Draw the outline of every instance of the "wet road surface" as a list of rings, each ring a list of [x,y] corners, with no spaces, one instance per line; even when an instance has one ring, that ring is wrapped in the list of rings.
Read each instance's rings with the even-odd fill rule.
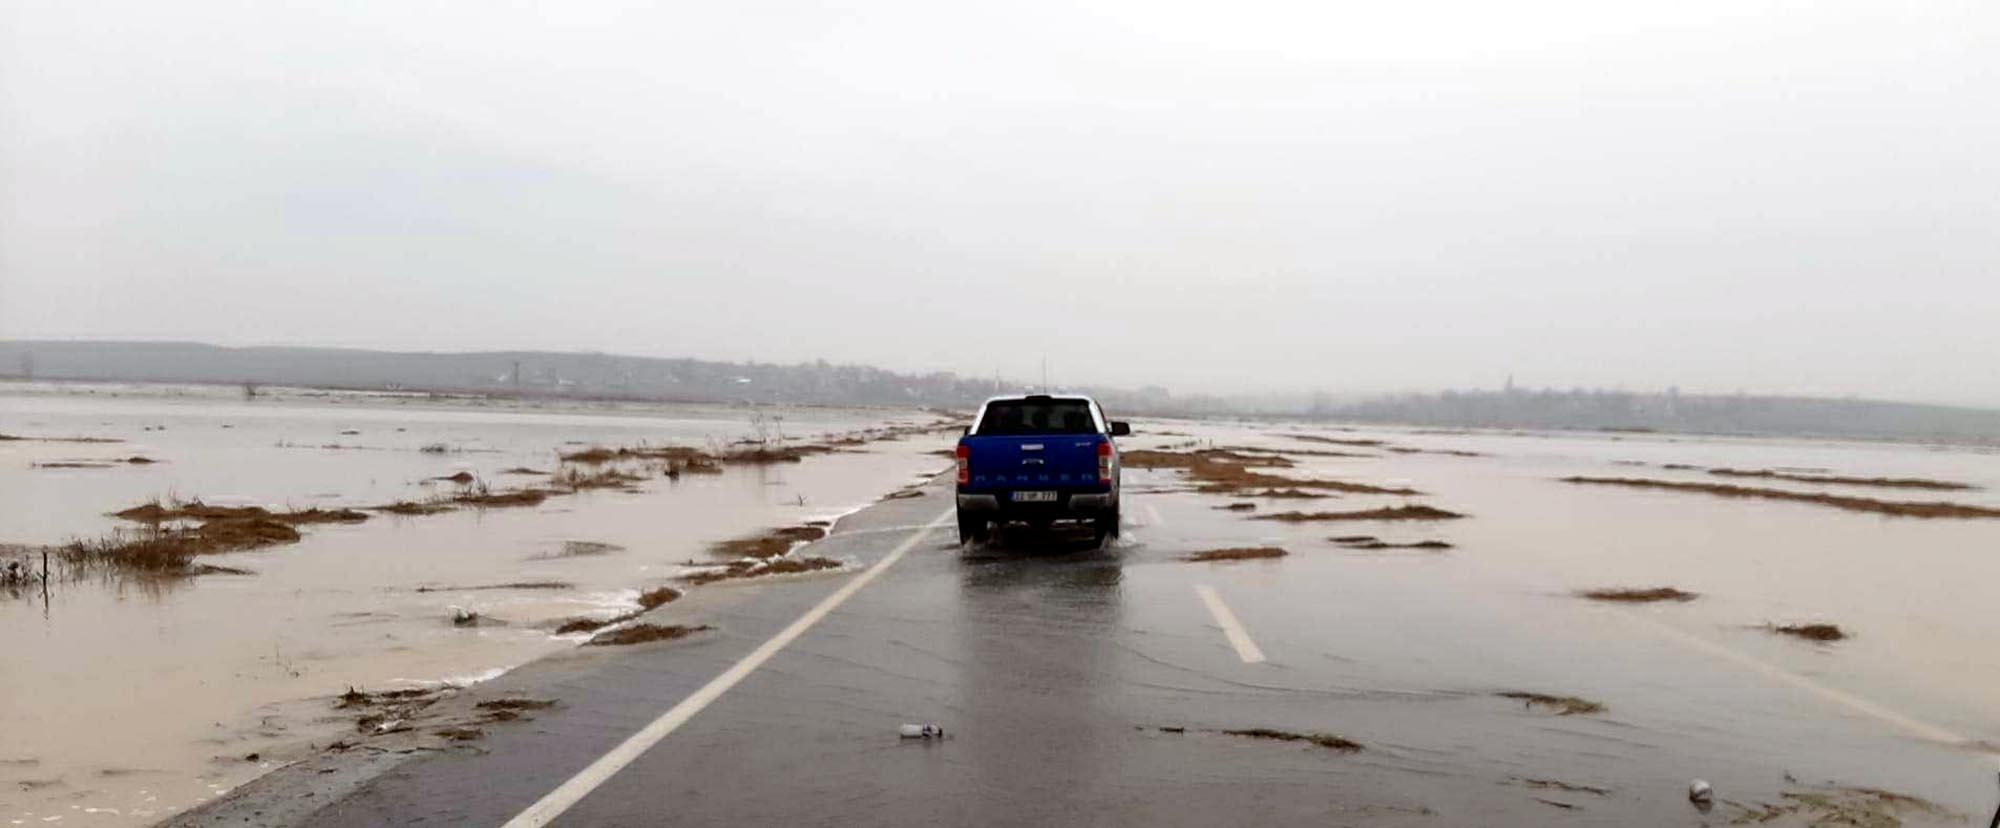
[[[1513,587],[1489,569],[1453,566],[1449,555],[1298,548],[1278,562],[1185,563],[1188,552],[1249,541],[1285,542],[1291,530],[1218,512],[1216,497],[1127,492],[1127,537],[1104,550],[1058,537],[1014,538],[990,547],[962,550],[942,524],[950,487],[934,483],[925,497],[887,502],[847,518],[811,551],[855,564],[841,574],[701,590],[655,614],[660,622],[713,624],[718,630],[678,642],[589,651],[524,668],[484,689],[557,698],[559,706],[465,748],[414,759],[285,821],[314,826],[505,825],[567,782],[581,796],[552,816],[554,825],[1217,825],[1221,824],[1514,825],[1727,824],[1734,810],[1697,811],[1684,795],[1690,778],[1707,778],[1729,802],[1772,802],[1798,784],[1834,782],[1900,790],[1975,813],[1991,780],[1991,757],[1928,740],[1897,723],[1814,692],[1811,677],[1757,669],[1754,661],[1688,641],[1652,618],[1673,608],[1614,608]],[[734,667],[742,678],[624,766],[574,782],[601,757]],[[788,644],[743,674],[743,660],[900,547],[907,552]],[[1496,695],[1511,690],[1582,696],[1609,706],[1596,715],[1560,715]],[[1344,737],[1363,746],[1357,752],[1225,733],[1259,728]],[[950,735],[939,741],[898,739],[901,723],[939,723]],[[237,814],[205,810],[183,821],[201,825]],[[274,777],[263,795],[293,783]]]

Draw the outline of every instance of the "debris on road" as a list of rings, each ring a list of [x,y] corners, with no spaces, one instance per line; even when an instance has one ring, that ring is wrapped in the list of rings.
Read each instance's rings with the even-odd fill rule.
[[[1572,793],[1586,793],[1601,796],[1607,796],[1612,792],[1607,788],[1573,783],[1552,779],[1528,778],[1516,778],[1514,781],[1531,788],[1556,790]]]
[[[734,557],[763,558],[772,558],[788,554],[798,546],[825,538],[827,532],[823,527],[801,525],[770,530],[759,535],[717,542],[711,545],[710,550],[714,554]]]
[[[573,584],[557,581],[525,581],[471,586],[457,585],[436,586],[428,585],[418,587],[414,590],[419,593],[502,590],[565,590],[573,588]]]
[[[1713,801],[1714,795],[1712,787],[1706,780],[1696,779],[1690,783],[1688,794],[1690,801],[1699,804],[1705,804]]]
[[[1299,733],[1265,728],[1223,730],[1219,732],[1227,735],[1258,739],[1291,742],[1307,742],[1322,748],[1343,752],[1355,752],[1364,749],[1361,744],[1336,735],[1321,733]]]
[[[679,625],[634,624],[594,636],[584,646],[621,646],[660,641],[676,640],[700,632],[715,629],[708,625],[685,626]]]
[[[802,558],[780,557],[762,560],[747,560],[730,563],[719,569],[685,575],[680,579],[692,585],[701,585],[725,580],[746,579],[786,574],[793,574],[842,568],[842,562],[824,557],[812,557]]]
[[[905,739],[941,739],[945,737],[945,732],[941,726],[934,724],[910,724],[906,723],[899,726],[899,737]]]
[[[1525,707],[1543,707],[1554,711],[1559,715],[1565,716],[1582,714],[1586,715],[1602,712],[1607,709],[1603,704],[1574,696],[1562,696],[1524,691],[1507,691],[1494,694],[1500,697],[1522,701]]]

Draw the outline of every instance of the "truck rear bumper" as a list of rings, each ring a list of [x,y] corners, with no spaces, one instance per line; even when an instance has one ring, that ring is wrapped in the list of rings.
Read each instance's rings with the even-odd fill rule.
[[[957,507],[959,512],[967,514],[998,514],[1004,512],[1098,513],[1109,510],[1114,504],[1114,493],[1069,493],[1056,503],[1031,503],[1015,504],[1007,501],[1002,494],[990,493],[961,493],[957,495]]]

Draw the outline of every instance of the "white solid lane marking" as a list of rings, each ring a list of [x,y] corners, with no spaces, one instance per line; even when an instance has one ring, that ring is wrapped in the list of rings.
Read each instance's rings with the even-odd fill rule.
[[[1164,526],[1165,521],[1160,512],[1150,503],[1144,503],[1142,504],[1152,522],[1151,525],[1157,527]]]
[[[1211,586],[1199,583],[1194,588],[1243,662],[1248,663],[1259,663],[1265,660],[1264,654],[1251,639],[1240,622]]]
[[[1974,740],[1891,709],[1871,701],[1819,683],[1806,677],[1671,626],[1633,610],[1613,610],[1628,619],[1639,623],[1675,641],[1814,694],[1828,701],[1899,728],[1924,740],[1959,746],[1975,746]],[[2000,757],[1987,754],[1987,760],[2000,767]]]
[[[503,828],[526,828],[548,824],[729,690],[908,553],[930,532],[955,514],[948,509],[893,549],[888,555],[827,597],[762,645],[544,797],[504,824]]]

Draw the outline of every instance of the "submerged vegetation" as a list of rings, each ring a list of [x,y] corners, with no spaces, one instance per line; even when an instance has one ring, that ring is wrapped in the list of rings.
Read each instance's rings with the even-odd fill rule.
[[[1851,636],[1837,625],[1828,623],[1809,623],[1802,624],[1771,625],[1767,627],[1772,632],[1813,641],[1825,643],[1845,640]]]
[[[1700,595],[1671,587],[1653,587],[1651,588],[1606,588],[1587,590],[1577,593],[1582,597],[1598,601],[1628,603],[1649,603],[1665,601],[1686,602],[1694,600]]]
[[[1708,469],[1710,475],[1744,478],[1766,478],[1818,484],[1951,491],[1973,490],[1979,488],[1974,485],[1960,482],[1914,478],[1869,478],[1820,474],[1809,474],[1768,469],[1744,470],[1723,467]]]
[[[1272,547],[1244,547],[1216,549],[1196,553],[1186,556],[1184,560],[1192,562],[1207,562],[1278,558],[1286,556],[1288,552],[1282,548]]]
[[[1431,539],[1412,542],[1389,542],[1370,536],[1341,536],[1328,539],[1346,548],[1363,550],[1402,549],[1443,550],[1453,548],[1453,544],[1442,540]]]
[[[1386,486],[1331,480],[1299,479],[1251,470],[1259,468],[1292,468],[1296,463],[1277,454],[1252,454],[1245,450],[1211,448],[1191,451],[1136,450],[1123,453],[1119,462],[1130,468],[1175,469],[1196,485],[1195,491],[1207,494],[1225,494],[1239,496],[1290,497],[1313,496],[1301,490],[1311,490],[1352,494],[1417,495],[1422,493],[1406,487]]]
[[[755,536],[721,541],[710,546],[711,552],[720,555],[764,559],[785,555],[799,545],[824,538],[827,533],[823,527],[801,525],[770,530]]]
[[[1466,515],[1419,504],[1402,506],[1339,512],[1284,512],[1255,516],[1251,519],[1287,522],[1350,521],[1378,520],[1383,521],[1400,521],[1404,520],[1429,521],[1464,518]]]
[[[1945,502],[1916,502],[1888,501],[1861,497],[1720,484],[1638,478],[1613,478],[1573,476],[1560,479],[1563,483],[1601,485],[1704,493],[1722,497],[1779,500],[1817,504],[1845,510],[1903,517],[1928,518],[2000,518],[2000,508]]]

